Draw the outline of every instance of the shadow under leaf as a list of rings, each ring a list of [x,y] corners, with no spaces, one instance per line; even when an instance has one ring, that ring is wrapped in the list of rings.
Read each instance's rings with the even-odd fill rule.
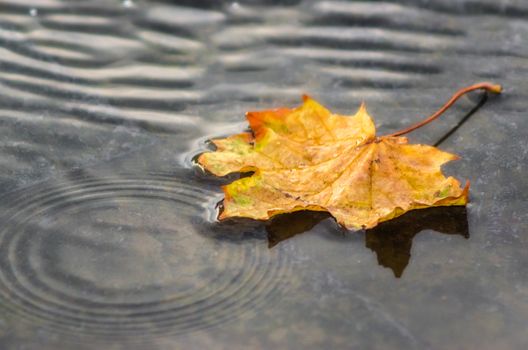
[[[425,230],[432,230],[443,234],[460,235],[467,239],[469,235],[466,207],[452,206],[454,207],[437,207],[410,211],[399,217],[380,224],[374,228],[365,231],[365,246],[376,253],[379,265],[390,268],[397,278],[401,277],[410,260],[411,255],[412,241],[417,234]],[[326,212],[300,211],[295,213],[278,215],[266,224],[269,249],[275,246],[280,242],[310,230],[320,222],[332,216]]]
[[[380,265],[391,269],[397,278],[401,277],[409,262],[411,256],[412,240],[419,233],[425,230],[432,230],[444,234],[460,235],[467,239],[469,235],[467,216],[467,212],[465,207],[436,207],[411,211],[397,218],[380,224],[376,227],[372,229],[366,230],[365,241],[365,245],[370,249],[376,253],[378,261]]]
[[[332,216],[328,212],[308,211],[299,211],[294,213],[278,215],[269,221],[266,226],[266,230],[268,234],[268,247],[271,248],[279,243],[296,235],[308,231],[320,222]]]

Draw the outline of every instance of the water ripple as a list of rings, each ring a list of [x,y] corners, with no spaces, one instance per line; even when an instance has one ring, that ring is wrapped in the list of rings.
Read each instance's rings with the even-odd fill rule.
[[[286,263],[280,252],[268,252],[264,240],[217,239],[196,229],[210,226],[202,216],[208,192],[167,175],[151,174],[145,177],[129,176],[95,178],[84,176],[71,176],[67,182],[34,186],[11,194],[4,202],[8,201],[10,209],[2,219],[4,224],[0,233],[0,297],[5,311],[55,331],[109,337],[143,337],[147,334],[173,334],[211,327],[238,317],[265,304],[285,286]]]
[[[482,149],[470,146],[484,135],[492,139],[487,146],[522,137],[522,124],[526,101],[523,79],[527,71],[528,6],[525,0],[386,0],[382,1],[308,0],[261,0],[239,1],[193,0],[70,1],[66,0],[0,0],[0,267],[1,348],[31,346],[16,339],[38,342],[48,337],[82,339],[90,346],[98,339],[118,339],[113,345],[140,338],[146,345],[137,348],[156,348],[157,335],[179,334],[223,325],[222,332],[200,333],[214,341],[184,343],[185,335],[165,347],[215,347],[215,342],[252,334],[254,348],[313,344],[388,347],[379,336],[385,329],[373,327],[369,313],[353,318],[357,309],[347,308],[348,301],[331,307],[332,290],[312,287],[321,281],[317,275],[333,266],[345,285],[359,281],[368,287],[377,272],[350,264],[348,258],[363,254],[342,244],[329,246],[331,252],[311,243],[309,234],[268,250],[263,226],[247,223],[217,224],[215,205],[221,198],[219,186],[230,179],[216,179],[191,169],[193,157],[206,150],[205,140],[240,132],[246,128],[245,111],[299,105],[300,94],[307,93],[339,113],[351,114],[364,99],[382,134],[411,124],[438,107],[456,88],[476,81],[492,79],[509,86],[497,104],[490,104],[479,118],[481,125],[460,129],[455,153],[466,152],[464,159],[478,159]],[[462,99],[452,113],[417,136],[417,141],[431,143],[451,128],[465,103]],[[292,274],[289,266],[303,260],[302,246],[318,254]],[[522,152],[509,152],[519,159],[503,159],[501,169],[523,163]],[[457,164],[466,178],[471,161]],[[371,240],[368,246],[391,251],[392,245],[382,246]],[[359,318],[370,332],[355,330]],[[293,295],[296,281],[302,281],[301,293]],[[515,189],[510,184],[502,194],[511,196]],[[522,174],[522,166],[513,167],[510,174]],[[233,322],[255,316],[253,323]]]

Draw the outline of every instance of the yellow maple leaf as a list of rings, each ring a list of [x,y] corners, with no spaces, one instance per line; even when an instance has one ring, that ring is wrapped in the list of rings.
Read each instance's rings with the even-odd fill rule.
[[[294,109],[285,108],[247,113],[247,117],[252,133],[242,133],[222,139],[212,140],[218,150],[201,154],[197,162],[214,175],[222,176],[235,172],[254,172],[251,176],[242,178],[223,187],[225,198],[219,219],[242,217],[264,220],[278,214],[303,210],[327,211],[341,224],[350,229],[371,228],[382,222],[396,217],[410,210],[436,206],[466,205],[468,198],[469,182],[463,189],[455,178],[444,176],[441,171],[441,165],[458,157],[431,146],[408,144],[407,137],[391,136],[376,137],[375,127],[363,103],[354,116],[335,115],[311,98],[305,96],[303,105]]]

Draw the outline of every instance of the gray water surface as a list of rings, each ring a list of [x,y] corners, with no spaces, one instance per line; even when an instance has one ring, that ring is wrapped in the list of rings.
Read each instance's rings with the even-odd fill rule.
[[[409,349],[525,349],[528,345],[527,136],[528,83],[528,3],[523,0],[281,1],[120,1],[0,0],[0,349],[10,349]],[[220,187],[237,177],[217,179],[194,166],[193,158],[210,147],[206,140],[245,130],[245,111],[298,105],[305,92],[338,113],[353,114],[364,100],[381,134],[398,130],[431,114],[459,88],[482,80],[504,84],[504,95],[490,98],[469,116],[482,97],[476,93],[462,99],[442,119],[409,135],[411,142],[434,144],[441,140],[439,147],[462,157],[444,168],[447,173],[472,184],[469,207],[417,211],[367,232],[345,232],[329,215],[303,212],[279,217],[266,223],[248,220],[216,221],[217,204],[222,198]],[[444,138],[463,118],[466,122]]]

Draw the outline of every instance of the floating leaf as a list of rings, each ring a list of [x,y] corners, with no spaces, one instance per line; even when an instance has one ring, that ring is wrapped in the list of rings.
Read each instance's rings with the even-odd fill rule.
[[[252,133],[242,133],[222,139],[212,140],[218,150],[201,154],[197,161],[206,169],[219,177],[235,172],[254,172],[251,176],[239,179],[224,187],[225,198],[219,219],[242,217],[265,220],[275,215],[303,210],[327,211],[341,224],[349,229],[370,228],[414,209],[438,206],[463,205],[467,204],[469,183],[463,189],[455,178],[444,176],[441,171],[441,165],[458,157],[427,145],[411,145],[401,134],[414,130],[415,126],[398,133],[377,137],[374,124],[363,103],[354,116],[335,115],[311,98],[304,96],[304,102],[300,107],[292,109],[285,108],[247,113],[247,117]],[[494,86],[480,87],[498,93],[501,88]],[[428,121],[438,117],[433,114]],[[455,95],[449,103],[456,101]]]

